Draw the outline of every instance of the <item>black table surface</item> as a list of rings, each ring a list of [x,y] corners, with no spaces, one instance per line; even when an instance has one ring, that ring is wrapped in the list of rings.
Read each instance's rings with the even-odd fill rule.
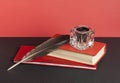
[[[1,37],[0,40],[0,83],[120,83],[120,48],[119,50],[120,44],[120,38],[104,37],[95,38],[96,42],[97,41],[103,42],[107,44],[107,52],[103,58],[98,64],[98,68],[96,71],[90,70],[81,69],[73,68],[55,67],[50,66],[36,65],[21,64],[12,70],[11,71],[7,71],[7,68],[14,64],[13,62],[13,58],[14,58],[21,45],[33,45],[35,46],[39,44],[48,39],[47,37]]]

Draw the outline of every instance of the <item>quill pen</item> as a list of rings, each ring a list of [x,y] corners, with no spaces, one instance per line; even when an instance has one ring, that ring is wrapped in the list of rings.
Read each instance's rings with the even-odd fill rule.
[[[8,68],[7,72],[8,71],[12,69],[21,63],[26,61],[34,59],[38,57],[43,56],[49,53],[50,52],[54,51],[55,49],[64,44],[69,42],[69,35],[59,35],[59,36],[51,38],[41,44],[37,46],[32,50],[25,55],[22,59],[23,60],[21,60],[9,68]]]

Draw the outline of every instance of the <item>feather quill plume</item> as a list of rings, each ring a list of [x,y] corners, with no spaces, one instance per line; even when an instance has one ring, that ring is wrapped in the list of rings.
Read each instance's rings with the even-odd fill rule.
[[[13,65],[9,68],[8,68],[7,72],[8,71],[12,69],[21,63],[26,61],[34,59],[38,57],[43,56],[47,54],[52,51],[53,51],[59,47],[59,46],[64,45],[64,44],[69,42],[69,35],[60,35],[49,39],[41,44],[40,44],[33,49],[25,55],[22,59],[23,60],[21,60],[15,64]]]

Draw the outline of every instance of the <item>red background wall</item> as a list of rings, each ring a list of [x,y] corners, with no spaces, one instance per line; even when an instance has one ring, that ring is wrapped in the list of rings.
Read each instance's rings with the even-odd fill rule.
[[[6,37],[15,36],[27,36],[33,37],[42,36],[51,36],[56,33],[64,34],[69,32],[72,27],[79,25],[85,25],[89,26],[94,29],[95,29],[96,33],[96,36],[107,37],[120,37],[120,0],[0,0],[0,35],[1,37],[8,36]]]

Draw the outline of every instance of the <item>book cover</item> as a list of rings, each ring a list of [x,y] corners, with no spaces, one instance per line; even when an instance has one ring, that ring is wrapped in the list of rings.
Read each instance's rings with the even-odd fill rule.
[[[54,66],[63,67],[78,68],[85,69],[96,70],[97,69],[97,65],[92,66],[90,65],[85,64],[78,62],[67,60],[59,58],[46,55],[44,56],[42,56],[35,59],[31,61],[23,62],[26,64],[32,64],[43,65]],[[30,51],[35,47],[33,46],[21,46],[14,59],[14,62],[16,62],[20,61],[25,54]]]
[[[71,47],[69,43],[62,46],[58,49],[54,51],[49,53],[48,55],[50,56],[59,58],[73,61],[82,63],[90,65],[96,65],[102,58],[105,54],[106,52],[106,44],[104,43],[95,41],[94,46],[85,50],[78,50],[72,47],[72,45]]]

